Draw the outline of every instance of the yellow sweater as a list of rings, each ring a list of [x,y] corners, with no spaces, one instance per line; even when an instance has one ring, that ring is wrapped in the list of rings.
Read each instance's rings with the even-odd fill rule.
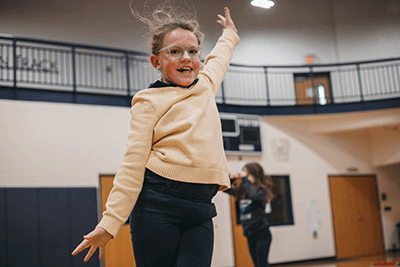
[[[176,86],[145,89],[137,93],[132,100],[130,130],[128,135],[127,150],[115,179],[113,188],[108,198],[105,211],[99,225],[115,237],[129,216],[135,204],[141,190],[144,178],[144,173],[146,168],[164,177],[174,180],[193,183],[214,184],[220,185],[220,191],[230,187],[230,181],[228,176],[226,159],[223,147],[222,134],[215,96],[222,82],[231,60],[234,47],[239,43],[239,37],[233,30],[225,29],[211,53],[207,56],[203,67],[198,76],[198,82],[188,88]]]

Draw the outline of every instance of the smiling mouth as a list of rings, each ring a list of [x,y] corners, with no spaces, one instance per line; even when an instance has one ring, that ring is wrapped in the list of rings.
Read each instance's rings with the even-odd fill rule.
[[[183,68],[176,69],[180,72],[183,73],[190,73],[193,69],[189,67],[185,67]]]

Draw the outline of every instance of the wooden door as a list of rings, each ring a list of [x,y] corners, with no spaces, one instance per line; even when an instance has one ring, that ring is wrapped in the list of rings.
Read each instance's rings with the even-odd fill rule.
[[[131,240],[130,227],[128,224],[124,224],[120,230],[116,238],[109,241],[105,248],[104,263],[105,267],[123,266],[126,267],[135,267],[134,257],[133,252]],[[109,194],[113,186],[114,175],[101,175],[100,178],[101,198],[102,208],[102,212],[105,211],[105,205]]]
[[[349,258],[367,255],[384,254],[381,226],[381,221],[377,189],[375,176],[329,176],[331,201],[333,217],[336,247],[336,256],[338,259]]]
[[[301,76],[295,75],[295,86],[297,105],[307,105],[318,104],[322,105],[331,103],[331,94],[330,81],[329,74],[317,74],[317,72],[313,78],[313,85],[312,80],[309,76]],[[320,99],[320,94],[324,94],[324,98],[326,102]]]
[[[235,198],[232,196],[230,197],[231,205],[231,214],[232,220],[233,238],[234,247],[235,263],[235,267],[252,267],[254,266],[249,250],[247,240],[243,233],[243,229],[241,225],[237,223],[236,208]]]

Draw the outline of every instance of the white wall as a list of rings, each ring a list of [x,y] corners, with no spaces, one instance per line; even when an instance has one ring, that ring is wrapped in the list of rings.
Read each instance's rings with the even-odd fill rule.
[[[0,100],[0,121],[1,125],[0,136],[1,144],[0,163],[0,186],[29,187],[61,187],[65,186],[80,187],[97,187],[100,173],[107,174],[116,172],[125,152],[127,135],[129,127],[130,113],[129,108],[78,105],[35,102],[25,102]]]
[[[386,249],[399,248],[400,244],[399,235],[399,229],[395,227],[400,221],[400,203],[399,199],[400,185],[400,163],[395,164],[377,168],[375,170],[378,178],[378,182],[379,190],[380,194],[384,193],[388,196],[386,200],[381,200],[381,208],[382,220],[383,232],[385,244]],[[389,207],[392,209],[389,211],[385,211],[384,208]]]
[[[380,1],[370,0],[276,0],[276,5],[268,10],[256,8],[250,5],[250,0],[237,0],[233,1],[213,0],[194,1],[186,0],[187,4],[195,7],[201,25],[206,37],[204,45],[204,55],[209,52],[221,33],[220,27],[216,22],[218,13],[222,13],[225,5],[229,6],[234,20],[242,40],[235,52],[233,63],[252,65],[292,65],[305,64],[305,56],[311,54],[315,55],[317,63],[331,63],[377,59],[400,56],[398,45],[400,41],[400,4],[398,0],[384,0]],[[146,51],[147,29],[131,15],[129,7],[130,0],[98,1],[92,0],[3,0],[0,4],[0,33],[10,34],[19,36],[98,45],[142,51]],[[144,5],[144,1],[134,0],[133,5],[140,8]],[[160,1],[150,0],[151,3]]]
[[[344,136],[314,135],[293,123],[278,123],[279,117],[264,117],[262,130],[263,136],[263,155],[255,157],[243,157],[241,161],[237,156],[228,156],[229,172],[239,171],[245,163],[251,160],[258,160],[269,174],[277,175],[281,174],[290,176],[294,217],[295,224],[291,226],[272,227],[273,239],[270,260],[273,263],[329,257],[336,255],[329,194],[328,175],[345,174],[348,167],[357,167],[360,174],[377,173],[380,192],[386,192],[390,198],[382,206],[391,205],[393,211],[382,213],[382,220],[386,249],[391,249],[395,238],[396,230],[395,225],[400,219],[396,211],[400,209],[400,202],[397,197],[400,192],[400,169],[398,165],[373,169],[368,156],[372,149],[363,140],[368,138],[368,134],[360,135],[348,134]],[[99,186],[99,174],[116,174],[125,151],[130,115],[130,108],[5,100],[0,100],[0,163],[0,187],[74,187]],[[215,199],[218,215],[215,219],[216,238],[213,266],[233,266],[234,262],[229,198],[220,192]],[[314,240],[311,229],[307,229],[306,212],[313,200],[322,213],[322,225],[318,229],[318,238]],[[283,158],[274,153],[273,142],[277,139],[285,139],[289,145],[288,158]]]
[[[274,175],[289,175],[290,181],[294,221],[294,225],[286,226],[272,227],[271,230],[273,238],[270,254],[270,263],[294,261],[327,257],[333,257],[335,253],[333,230],[329,195],[328,174],[336,172],[335,168],[327,161],[310,148],[304,140],[298,139],[279,127],[264,121],[262,130],[263,136],[263,154],[261,158],[250,158],[244,157],[242,161],[229,157],[229,165],[230,171],[237,171],[241,169],[244,164],[251,160],[256,160],[261,163],[267,173]],[[322,213],[322,224],[318,231],[318,238],[314,239],[313,234],[311,229],[307,228],[307,220],[306,213],[310,206],[311,201],[314,201]],[[275,155],[272,148],[274,139],[283,139],[287,141],[289,145],[289,158],[283,160]],[[301,135],[300,131],[297,134]]]
[[[398,138],[398,132],[392,133],[396,137],[386,138],[393,135],[385,133],[385,138],[378,138],[374,135],[378,132],[383,135],[379,128],[375,128],[368,116],[369,112],[345,113],[344,117],[360,118],[356,124],[367,126],[363,123],[370,121],[372,130],[361,131],[356,127],[352,130],[336,132],[326,129],[325,133],[313,131],[313,123],[297,122],[288,116],[286,120],[279,116],[271,117],[264,117],[265,122],[283,132],[275,138],[285,138],[285,133],[288,137],[290,144],[302,144],[291,152],[290,157],[295,156],[295,160],[287,162],[286,169],[293,175],[300,175],[299,182],[311,197],[316,194],[319,186],[320,193],[324,195],[324,200],[329,202],[322,210],[324,224],[328,221],[330,228],[332,223],[330,203],[330,193],[324,190],[329,187],[328,182],[329,175],[340,175],[344,174],[355,175],[377,175],[378,194],[386,193],[389,199],[385,202],[379,198],[382,224],[384,246],[386,250],[392,249],[395,243],[395,248],[399,248],[398,232],[396,226],[400,221],[399,213],[400,207],[400,201],[398,197],[400,193],[400,162],[398,161],[376,167],[376,154],[379,149],[379,155],[392,154],[390,145],[397,148]],[[268,171],[274,173],[275,168],[272,156],[266,165]],[[274,138],[274,131],[270,132],[271,137],[264,131],[263,138]],[[335,120],[339,117],[331,114],[325,117]],[[391,211],[384,211],[386,206],[391,206]],[[270,146],[266,148],[268,154],[272,151]],[[307,174],[309,168],[317,170]],[[357,169],[357,172],[349,172],[349,169]],[[304,193],[303,199],[307,199],[308,194]],[[302,210],[306,204],[302,202]],[[321,122],[316,119],[315,124]],[[303,175],[310,175],[309,177]]]

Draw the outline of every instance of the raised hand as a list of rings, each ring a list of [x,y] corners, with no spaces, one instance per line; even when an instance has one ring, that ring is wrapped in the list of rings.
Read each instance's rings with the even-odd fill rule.
[[[78,245],[72,253],[72,255],[76,255],[82,251],[89,247],[91,247],[84,260],[86,262],[88,261],[98,248],[99,248],[100,253],[99,255],[99,259],[103,259],[105,246],[112,237],[112,235],[110,234],[102,228],[100,227],[96,227],[93,231],[88,234],[89,235],[84,236],[84,240]]]
[[[225,28],[234,30],[237,34],[238,32],[236,28],[232,19],[231,18],[229,9],[226,6],[224,9],[225,13],[225,17],[219,14],[217,15],[219,19],[219,20],[216,21]]]

